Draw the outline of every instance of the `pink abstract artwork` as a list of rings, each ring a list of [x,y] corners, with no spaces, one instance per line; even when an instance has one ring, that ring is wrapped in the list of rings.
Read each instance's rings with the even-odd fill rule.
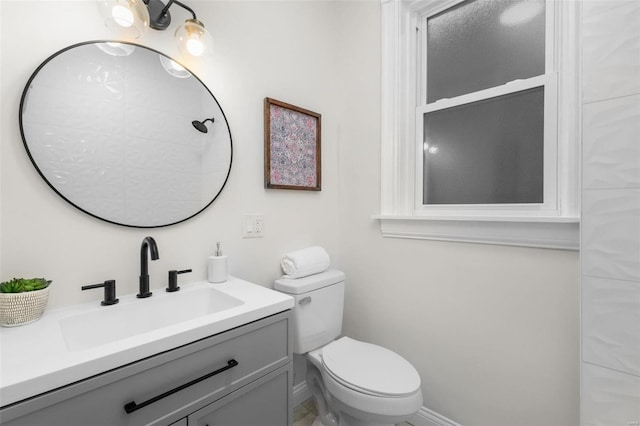
[[[315,116],[278,104],[271,99],[268,106],[268,132],[265,128],[267,143],[268,168],[265,172],[267,187],[274,188],[320,190],[319,159],[320,152],[319,147],[319,115]]]

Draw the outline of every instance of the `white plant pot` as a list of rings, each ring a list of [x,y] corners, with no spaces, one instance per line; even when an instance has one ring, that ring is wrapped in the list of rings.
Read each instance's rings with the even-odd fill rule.
[[[0,293],[0,326],[9,327],[24,325],[37,321],[42,315],[47,305],[49,293],[49,287],[43,289],[28,292],[16,293]]]

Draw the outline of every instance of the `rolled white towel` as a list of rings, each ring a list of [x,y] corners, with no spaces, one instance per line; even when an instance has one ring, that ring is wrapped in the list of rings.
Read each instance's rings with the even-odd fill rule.
[[[292,279],[305,277],[314,274],[322,272],[328,269],[330,265],[330,259],[328,254],[321,246],[314,246],[291,252],[284,255],[281,261],[281,267],[285,278],[290,278]]]

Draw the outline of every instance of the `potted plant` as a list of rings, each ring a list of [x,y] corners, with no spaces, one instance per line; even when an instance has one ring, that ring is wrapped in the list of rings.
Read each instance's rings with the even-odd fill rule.
[[[29,279],[19,278],[14,278],[11,280],[0,283],[0,326],[10,327],[28,324],[33,322],[39,319],[43,313],[48,300],[50,280],[42,278],[33,278]]]

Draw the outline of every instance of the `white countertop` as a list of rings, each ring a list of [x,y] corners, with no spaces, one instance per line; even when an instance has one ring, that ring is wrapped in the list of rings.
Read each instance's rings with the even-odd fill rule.
[[[40,320],[28,325],[11,328],[0,327],[0,407],[8,405],[135,361],[233,328],[294,307],[294,299],[285,294],[230,276],[226,283],[214,284],[204,281],[181,285],[181,293],[212,287],[221,292],[243,301],[242,305],[150,331],[130,337],[81,350],[68,351],[59,322],[68,317],[114,307],[100,305],[99,301],[46,310]],[[137,299],[134,294],[119,296],[120,303],[114,306],[132,304],[151,303],[160,299],[170,299],[175,293],[155,290],[153,296],[147,299]]]

